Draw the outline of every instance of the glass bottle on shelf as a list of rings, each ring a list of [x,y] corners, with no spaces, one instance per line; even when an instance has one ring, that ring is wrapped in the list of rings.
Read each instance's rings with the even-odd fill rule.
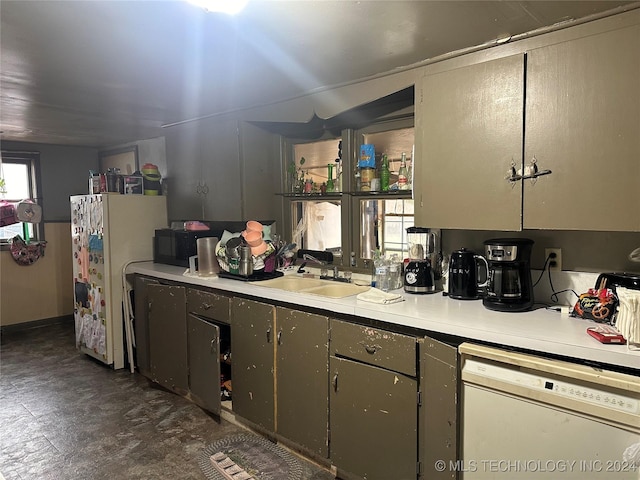
[[[398,188],[401,190],[407,190],[411,188],[408,182],[408,171],[406,163],[406,153],[402,152],[401,160],[401,164],[398,173]]]
[[[333,177],[333,164],[329,164],[327,165],[328,169],[328,179],[326,183],[326,192],[334,192],[335,190],[334,182]]]
[[[388,157],[385,153],[382,157],[382,162],[380,176],[380,186],[382,191],[389,191],[389,183],[390,175]]]

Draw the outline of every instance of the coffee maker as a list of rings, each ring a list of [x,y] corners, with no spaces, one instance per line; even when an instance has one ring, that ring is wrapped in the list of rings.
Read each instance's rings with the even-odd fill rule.
[[[407,240],[409,247],[409,258],[405,259],[404,272],[404,292],[421,294],[426,293],[432,293],[436,291],[436,273],[432,265],[436,248],[437,237],[435,232],[428,228],[422,227],[409,227],[407,230]]]
[[[518,312],[530,310],[534,304],[533,287],[531,278],[530,259],[533,244],[533,240],[521,238],[498,238],[484,241],[485,254],[489,267],[489,280],[483,303],[485,307],[491,310],[511,312]]]

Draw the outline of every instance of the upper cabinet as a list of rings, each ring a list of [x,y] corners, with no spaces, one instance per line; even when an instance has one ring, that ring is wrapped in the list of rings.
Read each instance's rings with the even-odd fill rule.
[[[418,154],[415,170],[416,224],[438,228],[518,231],[524,229],[589,230],[600,231],[640,231],[640,197],[635,193],[640,183],[640,90],[637,83],[640,76],[640,24],[632,25],[545,45],[517,54],[433,74],[427,73],[422,79],[416,109],[417,134],[416,147]],[[533,173],[533,163],[539,171],[552,170],[550,174],[531,179],[508,180],[511,165],[519,175]]]
[[[524,81],[524,55],[517,55],[431,75],[427,74],[422,81],[419,98],[416,102],[416,160],[414,168],[414,205],[416,225],[437,228],[515,230],[520,228],[522,189],[520,184],[512,184],[504,179],[512,162],[522,164]]]
[[[231,219],[238,220],[255,218],[266,219],[275,218],[276,206],[274,195],[276,191],[275,156],[275,136],[248,123],[234,120],[217,120],[205,119],[171,127],[167,130],[166,143],[168,174],[169,218],[173,220],[204,219]]]
[[[540,178],[534,186],[525,180],[524,228],[611,231],[640,231],[640,89],[640,25],[625,28],[532,50],[527,55],[526,112],[525,127],[525,164],[536,157],[539,167],[553,170],[551,175]]]

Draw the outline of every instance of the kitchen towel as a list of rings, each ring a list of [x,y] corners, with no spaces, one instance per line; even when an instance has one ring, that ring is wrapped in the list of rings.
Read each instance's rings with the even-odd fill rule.
[[[626,338],[627,342],[628,348],[636,348],[640,346],[640,291],[617,286],[616,292],[620,302],[616,319],[616,329]]]
[[[379,289],[373,287],[366,291],[361,293],[356,296],[356,299],[372,303],[383,304],[390,304],[399,302],[404,301],[404,297],[402,295],[385,292]]]

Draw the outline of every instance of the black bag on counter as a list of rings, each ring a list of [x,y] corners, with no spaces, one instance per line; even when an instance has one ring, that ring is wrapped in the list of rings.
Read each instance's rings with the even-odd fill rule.
[[[575,317],[593,320],[600,323],[612,323],[618,306],[618,299],[612,289],[606,288],[602,288],[598,289],[592,288],[585,293],[581,294],[573,309],[571,315]]]

